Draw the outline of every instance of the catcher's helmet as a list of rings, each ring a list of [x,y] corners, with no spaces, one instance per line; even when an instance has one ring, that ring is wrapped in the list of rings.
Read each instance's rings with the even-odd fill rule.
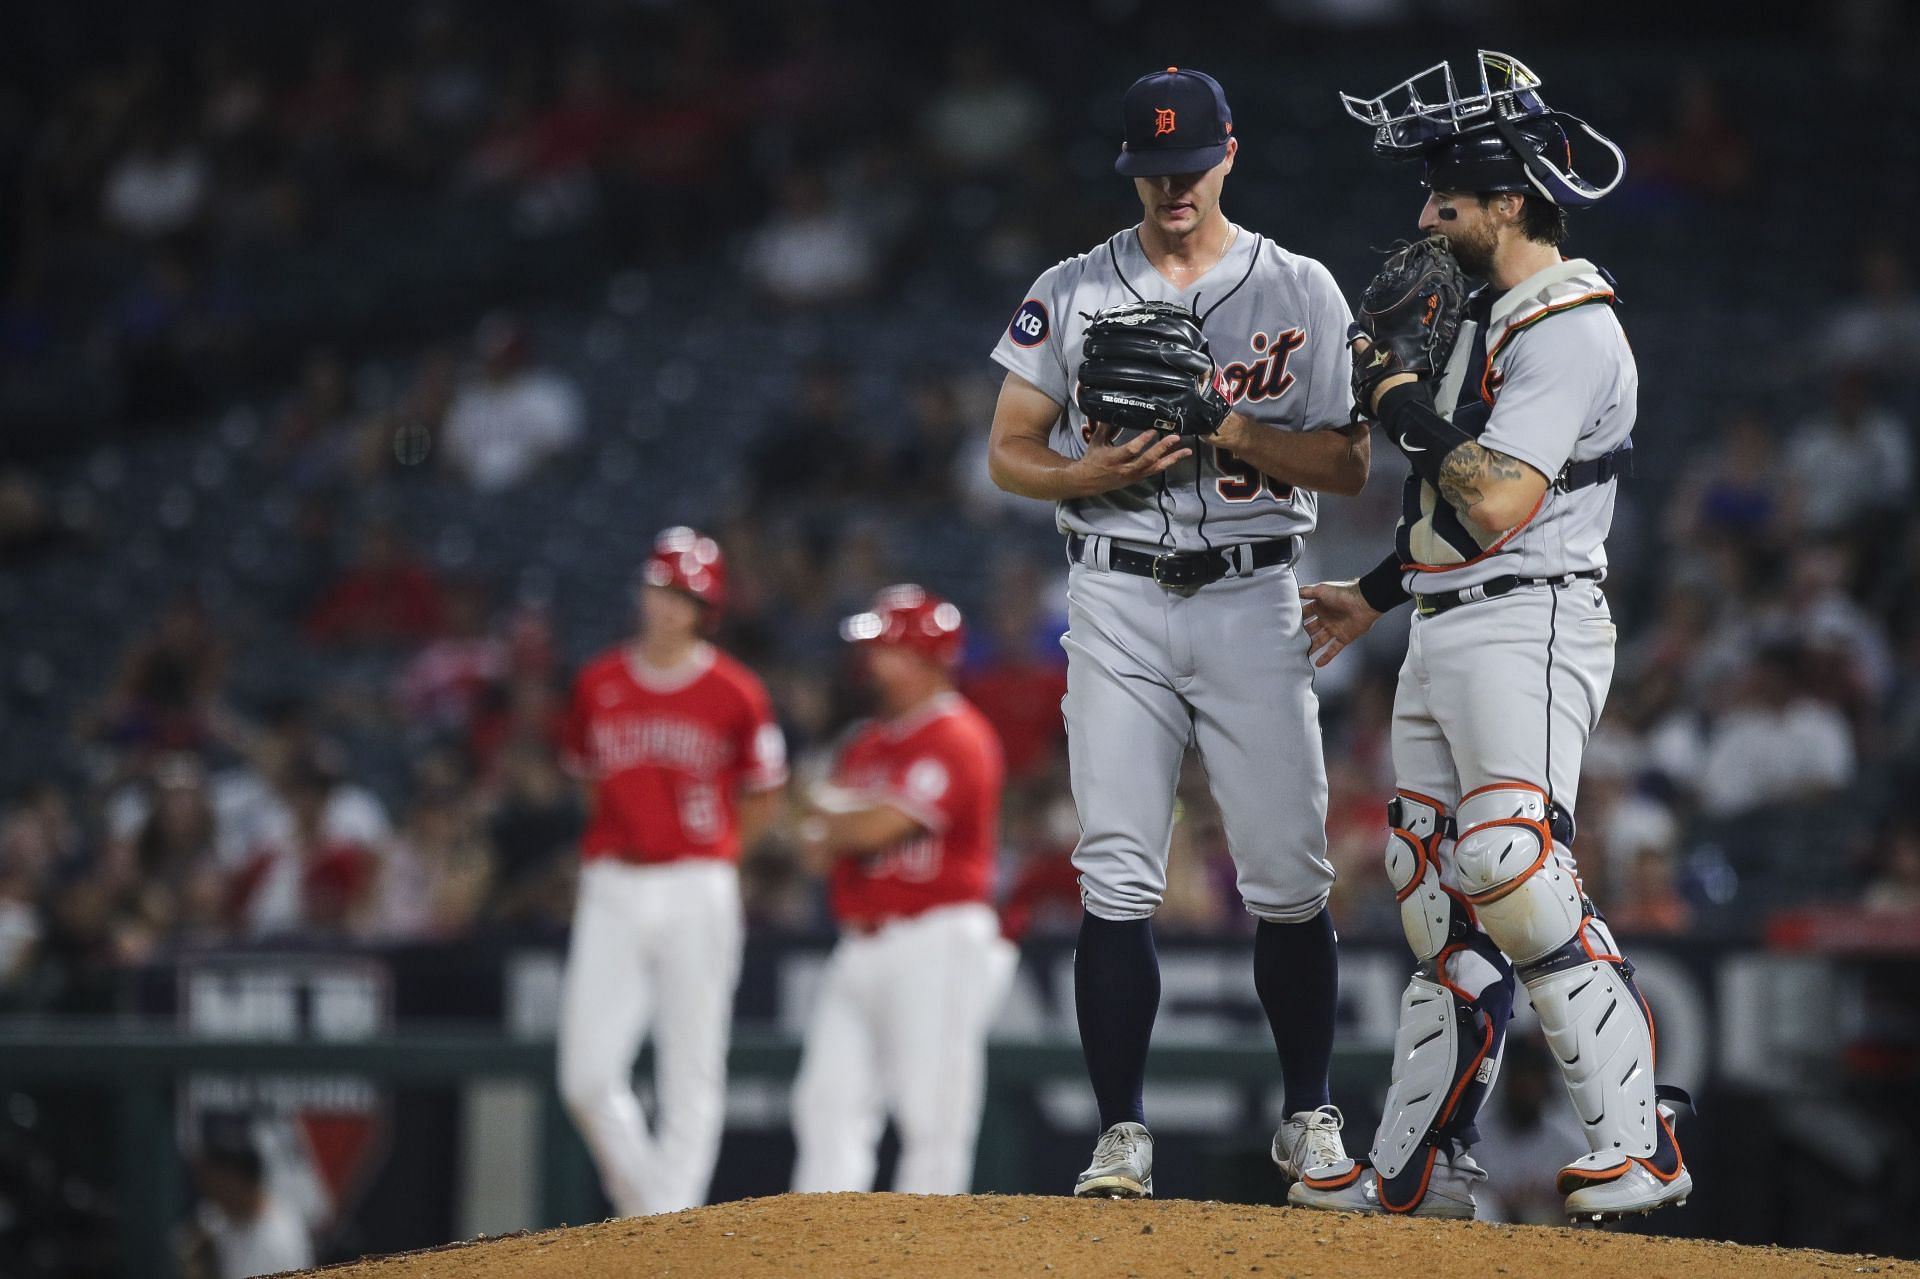
[[[840,626],[841,637],[851,643],[871,643],[907,647],[941,666],[957,666],[963,650],[965,633],[962,616],[958,607],[910,583],[886,587],[877,594],[869,610],[846,618]]]
[[[1587,207],[1608,195],[1625,175],[1625,155],[1618,146],[1578,117],[1549,109],[1539,94],[1540,78],[1516,58],[1484,49],[1478,52],[1480,92],[1461,94],[1449,64],[1443,61],[1369,100],[1341,93],[1348,114],[1375,127],[1374,151],[1391,158],[1424,160],[1424,184],[1431,189],[1478,192],[1505,191],[1536,194],[1561,207]],[[1596,187],[1573,170],[1568,125],[1600,145],[1613,157],[1612,179]],[[1427,94],[1440,99],[1430,103],[1422,93],[1423,83]]]
[[[680,590],[716,610],[723,604],[725,592],[725,565],[719,546],[713,539],[684,526],[675,526],[659,533],[641,572],[644,584]]]

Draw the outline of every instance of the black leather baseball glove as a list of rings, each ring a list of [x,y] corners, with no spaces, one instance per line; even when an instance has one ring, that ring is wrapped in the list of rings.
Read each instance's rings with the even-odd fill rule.
[[[1353,388],[1357,414],[1368,417],[1374,390],[1385,378],[1404,373],[1428,378],[1443,371],[1459,332],[1469,291],[1467,279],[1442,237],[1433,237],[1406,245],[1391,254],[1363,293],[1358,318],[1348,331],[1349,342],[1364,336],[1369,342],[1354,349]]]
[[[1092,316],[1085,334],[1076,401],[1090,421],[1106,423],[1124,431],[1143,430],[1202,437],[1213,434],[1231,410],[1195,314],[1169,303],[1137,302],[1104,309]]]

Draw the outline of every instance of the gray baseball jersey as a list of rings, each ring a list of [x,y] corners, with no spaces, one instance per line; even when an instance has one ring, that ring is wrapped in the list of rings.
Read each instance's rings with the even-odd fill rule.
[[[1260,918],[1292,923],[1323,910],[1334,875],[1325,855],[1326,782],[1315,694],[1295,577],[1287,564],[1236,573],[1196,589],[1174,589],[1110,568],[1114,543],[1191,550],[1305,534],[1314,527],[1315,497],[1262,475],[1223,450],[1204,448],[1155,482],[1057,506],[1059,527],[1087,538],[1086,551],[1070,571],[1066,714],[1071,780],[1082,832],[1074,857],[1087,910],[1107,920],[1150,917],[1163,895],[1180,765],[1190,746],[1199,752],[1219,808],[1246,909]],[[994,351],[994,359],[1063,405],[1050,444],[1068,457],[1084,455],[1089,429],[1073,397],[1087,317],[1104,307],[1140,300],[1169,301],[1195,310],[1237,410],[1289,431],[1343,425],[1350,417],[1346,305],[1325,267],[1241,229],[1219,264],[1184,290],[1155,273],[1130,227],[1087,255],[1067,260],[1041,276]]]
[[[1636,418],[1638,370],[1613,308],[1614,286],[1591,262],[1576,258],[1542,270],[1503,294],[1488,288],[1476,293],[1435,397],[1443,414],[1488,447],[1527,463],[1553,481],[1570,464],[1601,458],[1627,442]],[[1408,589],[1432,593],[1476,585],[1504,575],[1551,577],[1606,567],[1605,543],[1614,510],[1617,486],[1609,481],[1564,492],[1550,485],[1537,509],[1517,528],[1494,538],[1465,521],[1418,475],[1408,478],[1397,543]]]
[[[1317,261],[1289,252],[1264,237],[1241,228],[1219,263],[1183,290],[1156,273],[1130,227],[1090,252],[1064,261],[1040,275],[994,349],[993,358],[1064,406],[1049,442],[1068,458],[1085,454],[1090,427],[1073,400],[1087,318],[1103,308],[1133,301],[1161,301],[1189,307],[1200,317],[1214,361],[1221,369],[1237,412],[1288,431],[1345,425],[1351,418],[1349,359],[1344,337],[1352,314],[1327,269]],[[1101,535],[1144,546],[1191,550],[1311,532],[1315,524],[1316,496],[1262,475],[1224,449],[1202,447],[1195,456],[1148,482],[1098,496],[1058,503],[1057,522],[1062,532]]]

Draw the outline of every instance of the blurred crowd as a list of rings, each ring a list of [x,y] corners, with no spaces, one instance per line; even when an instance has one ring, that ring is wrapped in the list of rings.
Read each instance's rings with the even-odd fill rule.
[[[255,602],[341,673],[297,701],[239,706],[227,686],[228,622],[188,592],[128,636],[118,670],[74,724],[96,767],[81,789],[17,778],[0,817],[0,987],[12,1002],[87,1003],[89,983],[174,946],[291,936],[413,942],[565,925],[582,797],[558,756],[568,648],[537,601],[504,597],[501,582],[444,571],[384,518],[341,529],[326,514],[343,487],[389,484],[397,447],[433,461],[417,482],[488,496],[521,483],[588,434],[578,386],[538,360],[512,316],[486,316],[464,356],[440,345],[419,358],[414,388],[378,412],[358,409],[338,358],[313,352],[263,444],[308,502],[275,597]],[[1884,356],[1838,362],[1823,410],[1782,424],[1761,404],[1737,404],[1698,448],[1640,536],[1622,538],[1612,585],[1623,630],[1609,715],[1590,751],[1579,810],[1581,863],[1590,888],[1625,932],[1683,932],[1726,886],[1703,833],[1786,809],[1839,813],[1818,856],[1830,886],[1878,909],[1920,908],[1920,827],[1888,801],[1920,765],[1920,522],[1911,514],[1913,427],[1876,397]],[[834,623],[915,562],[873,529],[827,517],[845,502],[889,500],[952,510],[989,526],[1019,510],[988,497],[979,456],[983,376],[928,377],[909,394],[908,425],[884,446],[859,429],[843,368],[810,366],[788,417],[774,419],[745,465],[745,508],[717,524],[736,586],[718,639],[765,675],[805,776],[862,704]],[[1063,584],[1057,568],[1009,553],[973,626],[963,685],[1000,729],[1012,766],[1002,893],[1011,932],[1070,930],[1078,914],[1068,854],[1077,831],[1061,752]],[[1379,864],[1395,644],[1385,637],[1344,660],[1355,668],[1324,686],[1337,914],[1348,932],[1390,934],[1396,920]],[[1223,834],[1196,765],[1184,780],[1164,929],[1207,934],[1243,927]],[[762,925],[808,930],[824,923],[818,898],[778,832],[747,858],[748,908]],[[1329,534],[1384,535],[1365,501],[1326,504]],[[1912,307],[1910,297],[1862,297],[1833,320],[1838,343],[1868,306]],[[1622,501],[1622,527],[1647,511],[1636,488]]]
[[[888,73],[887,29],[808,4],[725,15],[690,6],[582,7],[549,15],[495,11],[480,20],[438,0],[382,11],[208,24],[190,39],[87,43],[82,66],[0,91],[0,283],[0,401],[24,421],[72,419],[90,405],[120,420],[147,421],[201,410],[334,325],[374,336],[430,324],[439,299],[475,286],[458,262],[461,240],[542,263],[564,259],[576,272],[519,281],[530,292],[613,262],[668,259],[724,246],[724,288],[797,307],[853,300],[944,256],[948,233],[983,243],[987,259],[1018,270],[1074,216],[1057,157],[1042,147],[1052,120],[1043,97],[991,44],[957,35],[910,82]],[[76,57],[61,17],[43,14],[21,37]],[[541,243],[577,245],[573,258],[536,257]]]
[[[1000,317],[1036,271],[1118,225],[1079,189],[1109,170],[1110,150],[1063,143],[1061,113],[1000,50],[957,37],[907,89],[822,7],[781,8],[751,35],[698,9],[636,7],[592,32],[464,22],[451,5],[400,8],[383,29],[349,23],[260,39],[209,34],[185,56],[133,55],[76,74],[39,117],[0,111],[14,207],[0,345],[7,377],[72,348],[117,383],[126,421],[198,423],[243,393],[273,402],[258,445],[293,507],[269,589],[235,601],[184,588],[154,616],[130,618],[117,670],[73,694],[86,769],[7,776],[0,800],[0,1005],[103,1007],[116,972],[179,947],[290,937],[401,942],[560,931],[568,917],[581,796],[556,751],[570,668],[620,632],[568,633],[511,564],[452,562],[391,513],[422,492],[467,496],[476,511],[589,456],[616,428],[522,317],[449,295],[433,328],[378,352],[404,375],[376,396],[360,375],[366,332],[303,333],[289,360],[261,359],[268,322],[247,264],[306,252],[361,215],[492,200],[524,239],[583,237],[618,264],[646,249],[784,316],[879,306],[884,282],[954,281],[953,305],[978,312],[979,347],[896,375],[892,420],[877,424],[847,362],[809,354],[743,454],[713,460],[728,495],[703,520],[727,550],[735,589],[718,638],[766,678],[805,776],[863,704],[834,629],[880,585],[928,571],[914,545],[847,511],[947,512],[981,537],[1015,528],[976,602],[963,684],[1003,733],[1012,766],[1001,895],[1011,933],[1061,932],[1078,920],[1069,854],[1077,831],[1061,752],[1063,566],[1029,551],[1050,512],[993,490],[982,459],[994,380],[984,356]],[[1579,858],[1590,889],[1622,932],[1759,927],[1723,908],[1790,906],[1775,881],[1883,910],[1920,910],[1920,823],[1893,802],[1920,774],[1920,523],[1912,509],[1920,305],[1900,246],[1866,243],[1854,279],[1771,383],[1722,372],[1712,419],[1682,423],[1643,400],[1644,430],[1685,434],[1668,467],[1624,487],[1612,548],[1620,666],[1579,800]],[[1386,625],[1323,680],[1337,915],[1344,933],[1393,936],[1399,927],[1381,865],[1396,634]],[[1748,143],[1709,79],[1690,77],[1638,147],[1627,210],[1709,201],[1737,211],[1755,181]],[[1163,929],[1207,935],[1245,928],[1220,825],[1197,766],[1185,778]],[[87,516],[28,465],[0,466],[0,572],[88,545]],[[1325,502],[1312,568],[1358,570],[1377,556],[1396,507],[1393,463],[1381,460],[1367,495]],[[746,858],[748,909],[764,927],[820,928],[820,899],[778,829]],[[323,675],[298,695],[263,699],[234,687],[228,663],[238,633],[279,636]],[[1785,812],[1818,834],[1770,862],[1753,853]]]

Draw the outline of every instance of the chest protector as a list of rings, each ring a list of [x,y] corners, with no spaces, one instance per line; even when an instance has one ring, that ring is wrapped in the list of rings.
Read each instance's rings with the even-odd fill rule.
[[[1470,297],[1462,330],[1436,391],[1435,406],[1442,416],[1477,440],[1487,428],[1501,388],[1500,357],[1522,331],[1578,306],[1615,303],[1614,287],[1604,273],[1583,259],[1565,263],[1545,283],[1515,304],[1484,285]],[[1456,568],[1495,553],[1526,524],[1497,534],[1482,533],[1441,497],[1436,488],[1414,473],[1405,481],[1401,517],[1396,530],[1396,549],[1403,567],[1432,572]],[[1550,487],[1542,503],[1552,500],[1560,483]]]

